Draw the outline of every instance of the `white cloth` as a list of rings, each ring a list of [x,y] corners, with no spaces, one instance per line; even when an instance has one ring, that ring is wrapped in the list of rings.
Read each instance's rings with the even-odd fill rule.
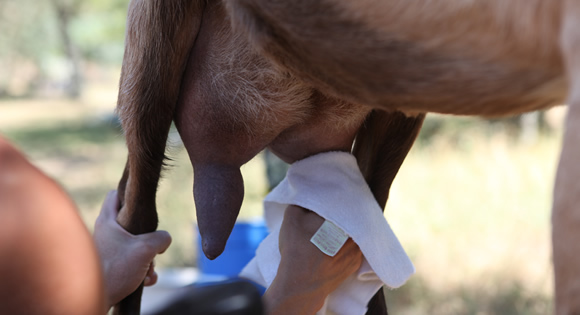
[[[383,215],[382,210],[374,198],[359,169],[354,155],[343,152],[329,152],[319,154],[294,163],[290,166],[286,178],[264,199],[265,219],[271,233],[260,245],[256,252],[256,256],[240,273],[241,277],[248,278],[266,287],[270,285],[276,275],[281,258],[278,247],[279,231],[287,205],[297,205],[315,212],[344,230],[358,245],[365,258],[359,270],[351,276],[335,291],[329,295],[324,306],[317,314],[340,314],[351,315],[362,314],[366,312],[368,302],[380,287],[384,284],[391,288],[397,288],[404,284],[415,271],[414,267]]]

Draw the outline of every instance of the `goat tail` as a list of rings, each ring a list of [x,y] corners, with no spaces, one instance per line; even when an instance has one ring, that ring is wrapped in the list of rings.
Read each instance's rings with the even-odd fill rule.
[[[358,132],[353,151],[363,175],[380,206],[384,209],[387,201],[391,185],[404,160],[412,146],[422,126],[426,114],[421,114],[414,116],[408,116],[400,112],[387,112],[375,110],[367,117],[365,122]],[[368,305],[367,315],[388,315],[383,288],[381,288],[370,301]]]
[[[138,234],[151,232],[157,229],[157,219],[155,195],[165,156],[166,142],[180,91],[180,86],[187,62],[201,24],[201,20],[206,0],[131,0],[128,13],[125,50],[118,98],[117,111],[125,134],[128,151],[128,158],[124,173],[119,185],[119,197],[122,207],[117,220],[129,233]],[[113,312],[120,315],[138,314],[142,287],[136,292],[119,303]]]

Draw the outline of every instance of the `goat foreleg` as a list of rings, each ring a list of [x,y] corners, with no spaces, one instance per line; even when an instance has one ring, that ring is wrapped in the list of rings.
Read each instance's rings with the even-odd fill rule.
[[[580,37],[578,32],[580,24],[580,3],[576,1],[567,1],[566,14],[564,20],[564,32],[562,38],[562,44],[567,66],[570,83],[569,108],[565,129],[563,147],[556,178],[552,218],[553,255],[555,274],[555,298],[556,314],[561,315],[580,314],[580,241],[580,175]]]

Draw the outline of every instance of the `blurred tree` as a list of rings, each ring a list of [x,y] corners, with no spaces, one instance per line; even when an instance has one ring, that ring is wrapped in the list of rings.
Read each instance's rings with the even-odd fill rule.
[[[78,46],[77,45],[71,35],[71,21],[77,17],[83,2],[79,0],[50,0],[56,13],[57,23],[64,49],[64,51],[70,65],[71,71],[69,82],[67,86],[67,95],[71,98],[77,98],[81,95],[82,81],[81,59]]]
[[[523,114],[519,117],[520,121],[520,137],[519,142],[525,145],[531,145],[536,143],[539,137],[540,129],[540,121],[543,120],[543,112],[538,111],[534,111],[529,113]]]
[[[263,158],[265,163],[266,169],[266,174],[268,182],[268,191],[272,190],[285,178],[289,165],[276,156],[269,149],[265,149],[263,154]]]
[[[95,62],[117,65],[121,65],[123,53],[125,29],[128,0],[85,0],[83,4],[82,10],[78,17],[73,23],[72,31],[73,35],[80,47],[83,57],[88,60]]]
[[[54,29],[50,27],[50,15],[46,13],[51,9],[46,5],[45,1],[27,0],[0,0],[0,70],[0,91],[7,95],[16,83],[25,79],[31,81],[42,75],[40,70],[42,62],[54,51],[54,42],[55,34]],[[26,71],[22,68],[22,64],[33,65],[26,68],[34,68],[38,71]],[[20,84],[23,93],[28,93],[26,84]]]
[[[124,32],[128,0],[0,0],[0,96],[13,95],[24,96],[34,94],[37,87],[46,86],[64,91],[70,96],[77,97],[82,91],[82,70],[86,61],[111,64],[118,67],[122,60]]]

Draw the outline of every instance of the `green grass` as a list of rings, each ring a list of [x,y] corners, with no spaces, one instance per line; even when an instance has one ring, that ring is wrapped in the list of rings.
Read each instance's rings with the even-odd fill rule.
[[[401,289],[388,292],[389,306],[394,314],[545,314],[550,312],[552,283],[549,233],[551,194],[561,137],[559,132],[542,136],[535,145],[525,146],[481,120],[432,116],[428,120],[419,141],[405,162],[393,186],[386,212],[388,220],[415,263],[417,274]],[[107,190],[115,188],[123,169],[127,152],[121,132],[116,124],[101,117],[113,112],[114,92],[96,102],[84,100],[77,102],[53,100],[46,104],[38,100],[0,102],[0,133],[12,141],[29,156],[32,161],[62,184],[76,202],[87,225],[91,229]],[[162,180],[158,196],[160,228],[170,231],[174,240],[170,250],[158,259],[159,266],[190,266],[195,264],[195,209],[192,196],[192,169],[184,149],[175,140],[169,151],[174,161]],[[261,200],[267,192],[264,165],[259,157],[243,167],[246,191],[241,217],[245,220],[262,214]]]

